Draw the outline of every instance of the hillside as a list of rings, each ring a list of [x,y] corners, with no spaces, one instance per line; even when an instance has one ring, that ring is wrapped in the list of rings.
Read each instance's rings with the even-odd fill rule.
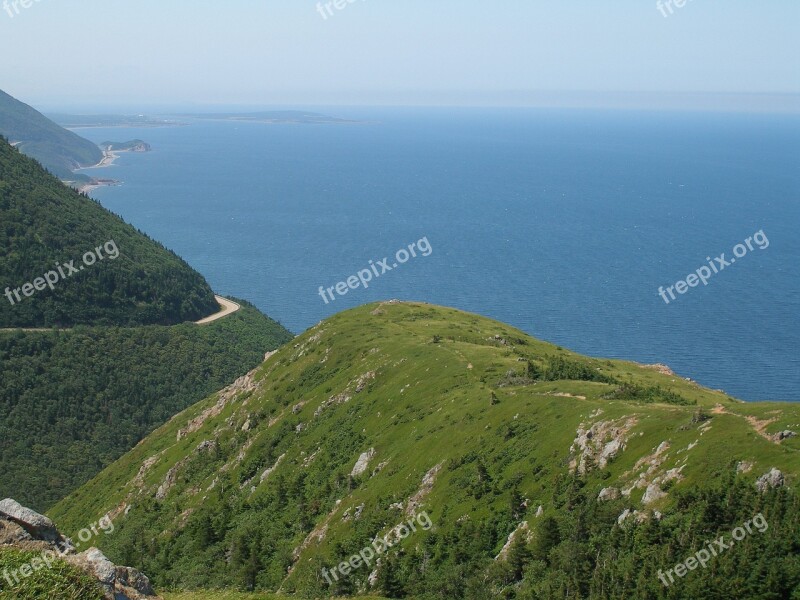
[[[0,139],[0,295],[0,328],[67,326],[79,324],[126,326],[148,324],[168,325],[197,320],[218,310],[213,293],[204,278],[173,253],[151,240],[92,200],[65,186],[33,160],[22,155],[8,144]],[[26,297],[22,287],[48,275],[57,281],[33,291]],[[87,253],[96,255],[88,263]]]
[[[23,103],[0,90],[0,135],[12,142],[25,154],[37,160],[56,176],[62,179],[75,179],[74,169],[96,165],[103,159],[103,153],[97,145],[58,125],[28,105]]]
[[[490,598],[796,598],[800,587],[800,503],[796,494],[800,481],[800,405],[775,403],[746,404],[689,382],[661,367],[586,358],[537,340],[503,323],[451,309],[394,301],[347,311],[319,324],[279,350],[245,378],[174,417],[125,456],[51,510],[50,515],[65,531],[75,531],[109,512],[118,531],[101,542],[110,559],[144,570],[160,588],[282,591],[312,597],[380,591],[384,596],[482,600]],[[712,540],[746,523],[753,532],[703,568],[665,587],[658,576]],[[384,535],[394,548],[346,577],[330,579],[330,569],[377,542]],[[416,517],[420,528],[398,527]]]
[[[69,188],[35,162],[0,139],[0,403],[0,496],[10,496],[41,511],[82,484],[175,414],[231,382],[259,364],[266,353],[292,338],[287,330],[246,303],[241,311],[202,327],[191,322],[217,313],[220,308],[208,283],[184,261],[91,200]]]
[[[173,415],[224,386],[262,362],[265,353],[292,338],[285,329],[243,301],[239,312],[203,327],[188,323],[172,327],[148,326],[128,328],[83,326],[69,331],[0,332],[0,463],[4,469],[0,481],[0,497],[10,497],[39,510],[46,509],[98,473]]]

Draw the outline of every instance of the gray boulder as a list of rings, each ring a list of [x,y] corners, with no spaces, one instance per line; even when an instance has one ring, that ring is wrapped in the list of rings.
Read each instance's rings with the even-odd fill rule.
[[[604,501],[615,500],[620,498],[621,494],[619,489],[614,487],[609,487],[601,490],[598,496],[598,501]]]
[[[21,505],[13,499],[8,498],[0,501],[0,516],[5,516],[11,521],[17,524],[24,529],[35,538],[50,542],[58,542],[63,539],[52,521],[48,518],[32,510]]]
[[[135,569],[127,567],[116,567],[116,579],[118,584],[127,588],[130,588],[145,596],[154,596],[155,593],[149,580],[144,574]]]
[[[0,517],[0,546],[7,545],[16,544],[33,540],[32,536],[26,531],[20,525],[13,521],[4,517]]]
[[[769,472],[759,477],[755,484],[759,492],[765,492],[770,489],[781,487],[785,484],[785,479],[783,473],[779,470],[773,467]]]
[[[642,503],[646,505],[666,497],[667,494],[662,490],[658,484],[653,483],[648,486],[644,495],[642,499]]]
[[[92,548],[78,555],[68,539],[62,536],[51,520],[11,499],[5,499],[0,504],[0,546],[40,553],[57,553],[63,561],[80,569],[97,580],[101,585],[106,600],[160,600],[154,591],[147,577],[135,569],[115,566],[98,548]]]
[[[99,581],[105,592],[108,597],[114,597],[116,580],[116,567],[111,563],[99,549],[93,547],[86,551],[78,554],[67,557],[67,562],[85,571],[90,574]]]

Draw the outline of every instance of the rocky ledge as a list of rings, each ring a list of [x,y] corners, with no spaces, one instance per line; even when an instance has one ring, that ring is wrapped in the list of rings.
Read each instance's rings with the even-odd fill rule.
[[[50,519],[10,499],[0,500],[0,548],[10,548],[22,551],[39,552],[55,556],[73,566],[84,571],[99,582],[107,600],[162,600],[155,593],[147,577],[135,569],[115,565],[104,556],[101,551],[94,547],[80,553],[76,551],[71,540],[61,534]]]

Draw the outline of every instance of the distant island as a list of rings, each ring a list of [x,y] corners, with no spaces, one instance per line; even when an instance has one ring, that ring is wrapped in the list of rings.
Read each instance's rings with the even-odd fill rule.
[[[181,126],[186,124],[177,121],[144,115],[80,115],[58,114],[48,114],[47,116],[53,121],[59,125],[67,129],[90,128],[113,127],[166,127]]]
[[[135,139],[125,142],[114,142],[106,141],[99,144],[100,148],[105,152],[148,152],[152,150],[151,146],[147,143],[139,139]]]
[[[176,115],[177,117],[210,120],[239,121],[272,124],[351,124],[360,123],[360,121],[344,119],[318,113],[302,111],[264,111],[248,113],[216,113],[194,114]]]

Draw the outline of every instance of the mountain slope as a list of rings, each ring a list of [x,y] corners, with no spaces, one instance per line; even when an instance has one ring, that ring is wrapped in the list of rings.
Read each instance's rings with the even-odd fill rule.
[[[220,311],[208,282],[184,261],[91,200],[65,186],[34,161],[0,140],[0,465],[0,496],[11,496],[41,511],[82,484],[175,414],[252,369],[262,361],[265,354],[293,337],[287,330],[246,303],[240,311],[203,327],[190,323]],[[43,283],[49,273],[53,290]],[[67,329],[35,331],[53,326]]]
[[[63,179],[74,179],[73,169],[97,165],[103,159],[103,153],[97,145],[58,125],[28,105],[23,103],[0,90],[0,136],[4,136],[11,142],[16,144],[23,153],[37,160],[56,176]]]
[[[106,327],[85,327],[64,331],[0,333],[0,462],[4,469],[0,481],[0,497],[11,497],[42,511],[93,477],[171,416],[234,380],[261,362],[265,353],[292,338],[288,331],[242,300],[242,310],[203,327],[188,323],[172,327],[146,326],[128,328]]]
[[[431,305],[392,302],[353,309],[323,322],[285,346],[247,377],[178,415],[101,474],[53,508],[50,515],[66,530],[76,530],[109,511],[119,531],[102,542],[111,559],[144,569],[158,585],[174,588],[280,589],[310,597],[378,588],[390,597],[461,598],[698,598],[705,597],[780,598],[800,589],[800,504],[795,493],[800,482],[800,440],[788,432],[800,428],[800,405],[776,403],[745,404],[685,380],[665,370],[626,362],[589,359],[537,340],[509,326],[481,317]],[[655,574],[690,555],[710,537],[727,532],[762,512],[771,534],[754,534],[715,561],[714,566],[666,589]],[[323,574],[424,510],[433,527],[417,531],[375,563],[329,583]]]
[[[219,310],[212,291],[202,276],[173,253],[148,238],[90,199],[65,186],[33,160],[23,156],[8,144],[0,139],[0,294],[12,294],[0,299],[0,328],[66,326],[78,324],[107,325],[173,324],[197,320]],[[44,277],[47,272],[59,277],[57,282],[27,297],[22,294],[22,286]],[[92,252],[103,255],[91,265],[85,264],[84,257]],[[71,260],[78,273],[72,273],[66,266]]]

